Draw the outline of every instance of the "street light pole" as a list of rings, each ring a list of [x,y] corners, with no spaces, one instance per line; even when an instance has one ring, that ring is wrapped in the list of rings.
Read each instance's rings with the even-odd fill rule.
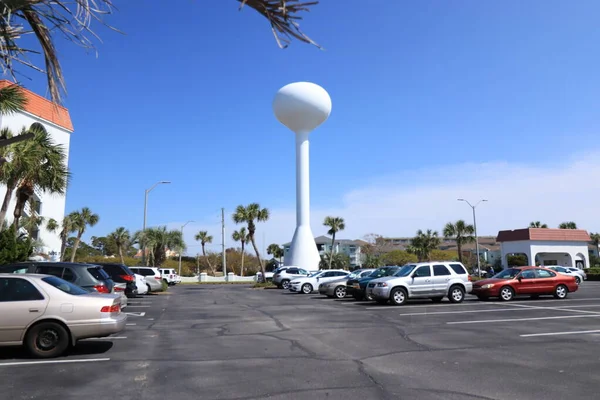
[[[471,204],[468,200],[462,199],[458,199],[458,201],[462,201],[467,203],[472,209],[474,225],[474,230],[476,246],[477,267],[478,271],[478,276],[481,277],[480,260],[479,248],[477,230],[476,218],[476,214],[475,210],[477,206],[478,205],[482,202],[487,202],[487,200],[485,199],[480,200],[474,205]]]
[[[182,262],[182,255],[183,247],[181,247],[179,253],[178,272],[179,276],[181,276]],[[181,230],[182,242],[183,240],[183,230],[186,225],[192,222],[196,222],[191,220],[189,221],[188,221],[183,225],[181,226]]]
[[[144,236],[146,232],[147,212],[147,207],[148,195],[157,185],[162,184],[170,184],[170,181],[159,181],[153,185],[150,189],[145,189],[144,212],[143,226],[142,233],[142,242],[141,246],[142,254],[142,265],[145,266],[146,264],[146,255],[145,238]]]

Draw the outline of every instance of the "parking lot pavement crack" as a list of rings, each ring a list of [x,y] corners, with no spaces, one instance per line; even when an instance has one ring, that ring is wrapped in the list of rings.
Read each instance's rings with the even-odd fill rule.
[[[366,369],[365,365],[362,361],[358,360],[352,360],[357,364],[359,373],[367,378],[380,393],[381,395],[381,399],[397,399],[397,397],[388,392],[383,385],[376,380]]]
[[[495,398],[477,395],[465,392],[461,392],[439,389],[427,389],[419,388],[405,387],[406,390],[415,391],[415,392],[434,393],[443,395],[454,396],[458,395],[462,397],[473,399],[484,400],[500,400]]]
[[[228,398],[226,400],[247,400],[264,399],[265,397],[269,397],[291,395],[301,393],[319,392],[331,390],[331,391],[340,390],[348,390],[375,387],[375,385],[363,385],[359,386],[336,386],[319,388],[309,389],[298,389],[276,392],[255,396]],[[325,396],[329,396],[329,394],[325,392]]]

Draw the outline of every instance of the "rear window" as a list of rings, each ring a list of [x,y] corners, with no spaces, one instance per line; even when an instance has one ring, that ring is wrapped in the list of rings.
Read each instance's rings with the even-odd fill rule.
[[[140,268],[139,270],[138,268],[138,274],[145,276],[154,276],[155,274],[155,272],[153,270],[149,269],[144,269]]]
[[[102,268],[108,275],[118,275],[122,274],[122,270],[121,267],[113,265],[103,265]]]
[[[110,279],[109,275],[99,267],[91,267],[86,269],[88,270],[88,271],[95,279],[104,281]]]
[[[449,265],[456,274],[467,274],[467,272],[464,267],[460,264],[449,264]]]
[[[54,276],[49,276],[51,277],[42,278],[42,281],[60,290],[65,293],[73,295],[80,295],[90,293],[80,287],[70,283],[62,279],[58,278]]]
[[[28,265],[10,265],[8,266],[0,266],[0,273],[8,273],[21,274],[28,273]]]

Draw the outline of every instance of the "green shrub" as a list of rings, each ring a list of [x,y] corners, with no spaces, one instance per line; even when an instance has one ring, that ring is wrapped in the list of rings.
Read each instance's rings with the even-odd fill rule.
[[[590,281],[600,281],[600,273],[595,273],[593,274],[587,273],[587,280]]]
[[[162,291],[165,292],[168,290],[168,285],[166,281],[164,280],[161,281],[162,285]]]
[[[254,288],[273,289],[278,287],[271,281],[269,281],[265,283],[258,283],[258,282],[253,285],[253,289]]]
[[[16,262],[26,261],[33,251],[33,248],[30,240],[22,237],[22,236],[17,237],[13,228],[11,227],[0,232],[0,265]]]

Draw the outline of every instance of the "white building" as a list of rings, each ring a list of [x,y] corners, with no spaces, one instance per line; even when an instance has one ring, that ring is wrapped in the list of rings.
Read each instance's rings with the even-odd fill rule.
[[[333,251],[335,254],[340,253],[348,255],[350,259],[350,266],[354,268],[362,266],[362,259],[361,246],[364,242],[358,240],[336,239]],[[320,236],[315,238],[315,242],[320,256],[327,254],[332,252],[331,238],[326,236]],[[290,250],[291,242],[283,244],[284,251],[284,255],[287,255]]]
[[[558,265],[570,267],[585,268],[589,267],[588,243],[591,238],[586,230],[570,229],[529,228],[509,231],[500,231],[496,240],[501,243],[502,267],[509,268],[507,256],[514,254],[524,254],[528,260],[528,265]]]
[[[62,145],[67,155],[66,162],[68,166],[68,156],[70,144],[70,136],[73,131],[73,127],[68,110],[28,90],[22,89],[28,102],[24,110],[11,115],[0,115],[0,128],[10,128],[16,135],[25,127],[29,128],[32,124],[37,123],[41,124],[51,136],[54,143]],[[30,216],[32,212],[44,217],[46,223],[51,217],[60,224],[64,217],[66,196],[54,195],[36,190],[35,199],[38,205],[37,210],[31,210],[28,204],[25,208],[25,216]],[[34,238],[42,241],[44,245],[43,250],[45,254],[53,255],[53,258],[58,258],[61,245],[60,239],[57,233],[51,233],[45,230],[45,222],[38,232],[34,234]],[[13,213],[16,202],[14,194],[7,213],[7,222],[12,223]],[[4,199],[6,189],[5,185],[0,185],[0,202]],[[6,80],[0,80],[0,88],[13,84]]]

